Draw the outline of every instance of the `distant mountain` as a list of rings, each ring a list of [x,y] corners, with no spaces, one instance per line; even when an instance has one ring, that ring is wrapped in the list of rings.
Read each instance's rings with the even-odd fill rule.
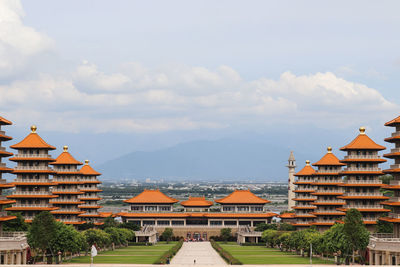
[[[150,178],[208,180],[219,179],[229,179],[236,180],[240,179],[272,181],[286,181],[287,177],[287,170],[285,166],[290,152],[288,148],[277,146],[262,142],[250,140],[243,140],[223,139],[214,141],[196,141],[180,144],[167,148],[149,152],[137,151],[106,162],[102,165],[96,166],[99,171],[103,173],[103,178],[122,179],[141,179]]]

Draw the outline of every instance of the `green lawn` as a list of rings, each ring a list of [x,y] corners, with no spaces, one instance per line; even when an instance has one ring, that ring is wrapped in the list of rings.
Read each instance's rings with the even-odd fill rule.
[[[268,248],[261,246],[240,246],[232,242],[225,244],[222,242],[218,242],[220,246],[230,253],[232,254],[232,256],[239,260],[244,264],[309,264],[310,262],[309,257],[302,257],[294,253],[288,252],[282,252],[278,249]],[[331,261],[322,260],[319,258],[313,257],[313,264],[333,264],[333,262]]]
[[[170,242],[168,245],[164,242],[160,242],[155,245],[151,246],[131,246],[118,249],[111,251],[99,252],[97,256],[94,259],[94,263],[102,263],[141,264],[152,264],[165,252],[174,246],[178,242]],[[63,262],[67,264],[74,263],[90,263],[90,256],[82,256],[74,258],[71,261]]]

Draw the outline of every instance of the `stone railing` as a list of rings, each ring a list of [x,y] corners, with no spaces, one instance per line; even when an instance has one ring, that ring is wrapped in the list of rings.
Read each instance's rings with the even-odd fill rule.
[[[51,158],[51,155],[47,154],[21,154],[17,153],[19,154],[14,155],[14,157],[19,158]]]
[[[347,167],[349,168],[345,168],[343,171],[347,172],[351,172],[356,171],[354,172],[368,171],[372,171],[376,172],[381,171],[381,168],[375,167],[376,168],[370,167]]]
[[[380,159],[381,157],[382,156],[374,155],[348,155],[343,158],[345,159]]]
[[[17,166],[16,168],[15,166],[15,170],[37,170],[41,171],[42,170],[49,171],[53,171],[53,169],[49,167],[45,166]]]

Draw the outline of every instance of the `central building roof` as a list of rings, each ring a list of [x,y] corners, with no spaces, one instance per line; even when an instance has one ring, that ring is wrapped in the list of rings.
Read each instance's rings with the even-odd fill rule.
[[[182,206],[189,207],[209,207],[213,205],[213,202],[211,201],[206,200],[205,197],[189,197],[189,199],[180,203]]]
[[[132,198],[124,201],[124,202],[134,204],[144,204],[148,203],[167,204],[173,204],[179,202],[178,200],[167,196],[158,189],[156,190],[151,190],[145,189],[143,192]]]
[[[224,204],[265,204],[271,202],[268,200],[266,200],[259,197],[254,194],[249,190],[236,190],[224,198],[222,198],[214,201],[217,203]]]

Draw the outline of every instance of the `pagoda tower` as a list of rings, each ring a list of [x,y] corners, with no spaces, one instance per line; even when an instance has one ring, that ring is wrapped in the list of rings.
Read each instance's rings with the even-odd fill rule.
[[[53,207],[49,202],[50,199],[58,197],[50,192],[50,187],[56,184],[50,181],[49,176],[55,172],[47,165],[54,160],[49,153],[50,150],[55,150],[56,148],[46,143],[36,132],[36,126],[31,126],[31,133],[20,142],[9,147],[17,150],[18,152],[11,160],[17,162],[17,165],[12,172],[18,176],[13,183],[16,188],[15,192],[11,195],[6,197],[11,199],[15,199],[17,202],[5,210],[22,212],[21,213],[27,223],[33,220],[34,216],[43,211],[50,211],[58,209],[57,207]]]
[[[374,230],[374,226],[378,218],[384,213],[390,211],[384,208],[380,202],[389,199],[380,192],[380,189],[383,185],[379,177],[384,174],[378,165],[386,161],[379,156],[378,152],[385,149],[385,147],[377,144],[365,134],[365,127],[359,129],[359,135],[349,144],[341,148],[342,151],[346,151],[347,155],[340,161],[348,166],[340,173],[345,177],[342,185],[344,188],[344,194],[338,198],[346,200],[346,205],[337,210],[344,211],[353,208],[359,210],[362,214],[364,223],[370,231]]]
[[[343,183],[340,173],[345,164],[341,163],[337,157],[332,152],[332,148],[328,146],[327,153],[318,161],[312,165],[318,168],[314,175],[315,179],[314,185],[315,187],[315,192],[310,194],[317,197],[316,201],[310,204],[314,205],[318,208],[311,213],[318,216],[312,224],[317,226],[317,230],[323,231],[328,229],[338,220],[340,220],[346,213],[336,210],[346,204],[344,200],[336,198],[339,196],[343,195],[342,187],[338,186]]]
[[[7,141],[12,140],[12,137],[7,136],[4,131],[1,130],[2,125],[10,125],[13,123],[1,117],[0,116],[0,237],[2,234],[2,228],[3,230],[2,223],[5,221],[11,220],[17,218],[14,216],[8,216],[6,211],[4,211],[4,205],[15,203],[15,201],[6,199],[6,197],[2,195],[2,190],[5,189],[14,187],[14,185],[8,183],[7,184],[5,179],[2,179],[2,174],[4,173],[8,173],[12,172],[12,169],[7,167],[5,163],[2,163],[2,158],[4,157],[8,157],[14,154],[11,153],[6,151],[2,144],[3,141]]]
[[[295,179],[295,173],[296,163],[293,151],[291,151],[290,154],[288,161],[288,165],[287,166],[289,171],[288,182],[288,209],[289,211],[292,210],[295,205],[295,201],[293,200],[295,197],[295,192],[294,194],[295,187],[295,183],[294,185]]]
[[[293,208],[295,212],[296,223],[292,224],[298,228],[309,227],[316,217],[316,215],[313,215],[311,212],[318,208],[310,203],[314,202],[316,199],[316,197],[310,194],[315,192],[314,185],[314,178],[315,170],[310,166],[310,162],[308,159],[304,168],[294,175],[298,178],[295,183],[296,187],[295,191],[295,196],[294,200],[296,204]]]
[[[68,151],[68,146],[63,146],[63,152],[57,157],[56,161],[51,163],[54,167],[55,174],[53,176],[53,182],[57,184],[57,186],[53,187],[53,194],[59,196],[49,202],[60,209],[51,212],[57,219],[66,224],[71,224],[76,225],[86,223],[77,215],[85,213],[78,208],[78,206],[85,203],[79,199],[79,195],[85,194],[80,189],[81,184],[80,179],[81,174],[77,167],[83,164],[76,160]]]
[[[80,190],[85,193],[80,196],[80,200],[84,202],[84,203],[78,206],[83,213],[78,216],[83,219],[87,222],[92,222],[96,224],[102,224],[102,218],[105,218],[98,211],[102,206],[98,206],[98,201],[102,199],[97,194],[102,191],[97,186],[102,183],[96,178],[102,173],[97,172],[89,165],[89,161],[85,159],[85,163],[80,170],[81,176],[81,185]]]
[[[391,127],[395,127],[395,131],[392,133],[391,137],[385,139],[386,142],[393,143],[395,147],[391,149],[390,153],[383,155],[386,157],[394,160],[394,164],[390,166],[390,169],[384,170],[384,173],[393,175],[393,179],[389,185],[382,187],[393,191],[393,196],[389,200],[382,203],[389,206],[392,210],[388,217],[382,218],[380,219],[382,220],[390,222],[394,224],[394,233],[395,237],[400,238],[400,116],[386,123],[385,126]]]

